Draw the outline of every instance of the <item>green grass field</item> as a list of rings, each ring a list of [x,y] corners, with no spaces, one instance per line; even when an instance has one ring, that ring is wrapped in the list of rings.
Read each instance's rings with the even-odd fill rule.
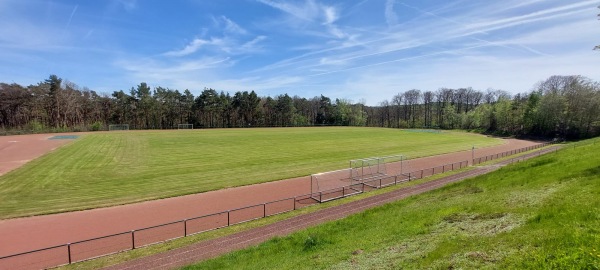
[[[275,238],[257,246],[232,253],[185,268],[188,269],[600,269],[600,155],[600,143],[573,148],[569,146],[562,151],[503,168],[498,171],[357,214],[344,219],[307,229],[288,236]]]
[[[470,149],[472,145],[483,147],[501,143],[501,141],[483,136],[461,132],[433,133],[410,132],[394,129],[337,127],[331,128],[218,129],[214,130],[139,131],[100,133],[86,135],[59,149],[27,164],[21,168],[0,177],[0,218],[6,218],[78,210],[195,193],[237,186],[283,179],[347,167],[350,159],[397,154],[401,153],[412,157],[425,156]]]

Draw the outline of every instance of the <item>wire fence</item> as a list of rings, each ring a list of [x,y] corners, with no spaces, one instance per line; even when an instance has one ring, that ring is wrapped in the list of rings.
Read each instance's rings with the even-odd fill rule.
[[[353,183],[344,186],[315,193],[310,193],[264,203],[252,205],[211,214],[199,216],[158,225],[110,235],[74,242],[16,254],[0,257],[0,270],[7,269],[44,269],[92,259],[142,247],[153,244],[184,237],[262,218],[291,211],[315,204],[355,195],[377,189],[464,168],[469,166],[469,161],[466,160],[396,175],[387,175],[366,181]],[[492,155],[476,158],[471,161],[472,165],[544,147],[547,143],[536,145]]]

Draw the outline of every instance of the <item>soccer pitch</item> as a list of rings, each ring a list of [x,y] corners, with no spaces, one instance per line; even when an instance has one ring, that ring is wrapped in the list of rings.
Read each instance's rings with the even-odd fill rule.
[[[142,131],[109,132],[88,134],[65,146],[0,177],[0,218],[34,215],[86,209],[196,193],[225,188],[284,179],[347,167],[350,159],[398,154],[403,154],[411,158],[471,149],[474,144],[477,148],[501,144],[501,140],[473,134],[457,132],[429,133],[379,128],[328,127],[324,128],[284,128]]]

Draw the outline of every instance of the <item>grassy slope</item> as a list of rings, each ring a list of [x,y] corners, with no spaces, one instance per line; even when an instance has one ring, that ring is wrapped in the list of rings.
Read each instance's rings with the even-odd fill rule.
[[[431,192],[377,208],[340,220],[304,230],[286,237],[273,239],[255,247],[233,253],[189,267],[191,269],[388,269],[402,268],[421,269],[425,268],[446,269],[454,268],[531,269],[565,268],[570,269],[600,269],[600,162],[600,143],[563,151],[505,168],[491,174],[471,179]]]
[[[438,134],[409,132],[393,129],[363,128],[341,128],[222,129],[218,130],[119,132],[86,135],[75,142],[32,162],[19,169],[0,177],[0,218],[75,210],[188,194],[230,187],[282,179],[346,167],[349,159],[401,153],[416,157],[469,149],[474,144],[481,147],[496,144],[501,141],[477,135],[462,133],[446,133]]]

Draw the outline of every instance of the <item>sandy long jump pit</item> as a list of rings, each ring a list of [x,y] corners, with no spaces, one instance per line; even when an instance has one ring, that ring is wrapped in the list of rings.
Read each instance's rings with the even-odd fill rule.
[[[38,134],[26,135],[0,136],[0,176],[25,164],[30,161],[39,157],[51,151],[72,141],[78,136],[68,133],[62,133],[60,134]]]

